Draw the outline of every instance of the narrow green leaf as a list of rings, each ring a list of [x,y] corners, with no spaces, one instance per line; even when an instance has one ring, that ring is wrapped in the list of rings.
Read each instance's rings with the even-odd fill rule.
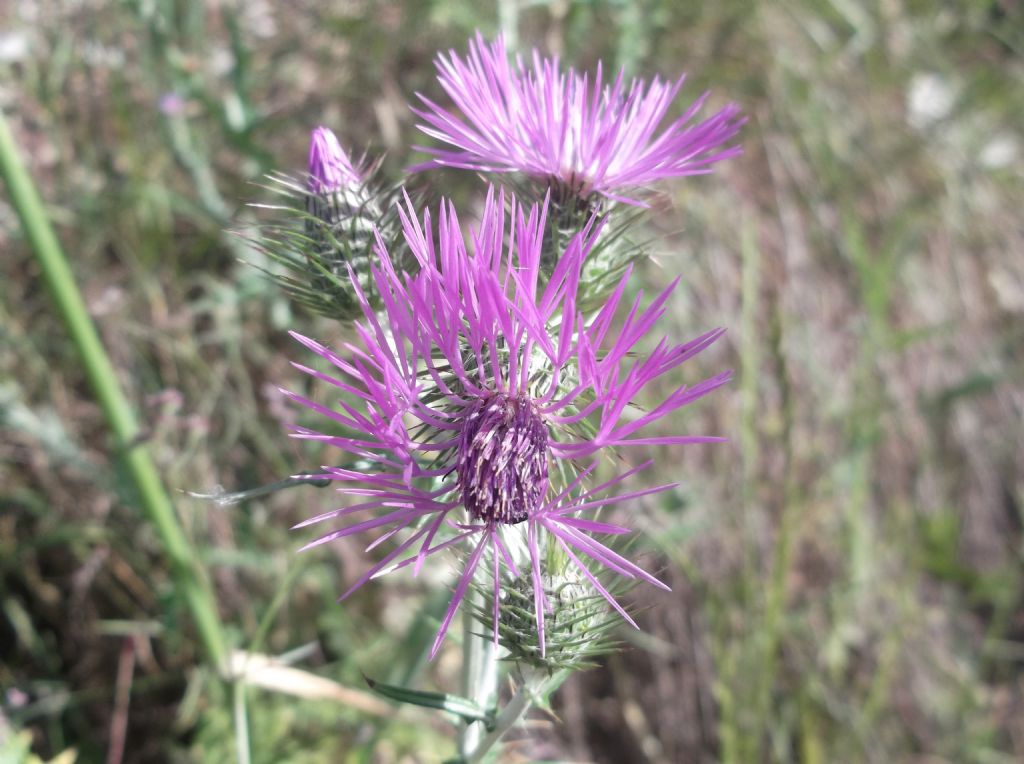
[[[375,681],[364,675],[364,679],[372,690],[389,699],[398,702],[446,711],[470,722],[481,721],[490,729],[494,719],[494,712],[486,710],[471,700],[457,695],[415,690],[386,684]]]

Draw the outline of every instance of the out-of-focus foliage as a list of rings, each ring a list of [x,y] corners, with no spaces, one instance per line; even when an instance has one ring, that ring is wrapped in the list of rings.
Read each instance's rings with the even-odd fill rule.
[[[711,87],[715,104],[738,100],[752,119],[741,137],[747,153],[706,176],[669,185],[653,219],[670,242],[641,275],[652,287],[682,273],[685,288],[672,304],[673,334],[681,338],[720,324],[731,329],[707,368],[736,365],[737,382],[691,416],[692,430],[729,435],[731,446],[681,450],[663,471],[684,486],[663,501],[624,508],[656,543],[650,555],[675,593],[631,593],[648,633],[630,649],[570,681],[553,700],[561,723],[531,728],[516,749],[525,757],[601,761],[1014,761],[1024,757],[1024,515],[1024,296],[1022,143],[1024,16],[1016,3],[645,2],[466,3],[101,1],[26,0],[0,7],[0,105],[10,117],[109,349],[147,426],[144,432],[214,584],[236,648],[293,657],[298,666],[363,696],[362,673],[393,684],[452,690],[455,665],[444,656],[427,665],[425,652],[447,581],[390,575],[339,607],[334,597],[369,564],[354,540],[296,557],[292,523],[335,505],[331,491],[295,487],[242,503],[212,503],[184,493],[250,488],[320,464],[317,446],[282,436],[298,412],[284,405],[276,385],[301,389],[285,328],[340,342],[336,325],[300,311],[246,260],[270,267],[234,230],[249,227],[265,172],[302,170],[309,128],[329,124],[355,153],[386,151],[383,173],[396,177],[417,138],[407,103],[417,90],[439,99],[430,59],[440,48],[463,47],[472,30],[499,31],[587,68],[600,59],[640,74],[690,72],[689,94]],[[4,198],[0,199],[0,751],[21,751],[25,732],[44,761],[74,749],[82,762],[106,758],[119,729],[125,730],[124,760],[231,761],[236,749],[233,714],[246,711],[253,761],[438,761],[451,753],[450,727],[412,709],[381,716],[331,698],[300,699],[252,685],[234,698],[204,668],[155,542],[110,458],[102,424]],[[445,173],[461,202],[480,188],[472,174]]]

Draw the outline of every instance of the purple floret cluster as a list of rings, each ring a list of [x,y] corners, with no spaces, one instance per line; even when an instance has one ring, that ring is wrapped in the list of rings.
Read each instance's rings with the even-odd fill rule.
[[[539,648],[544,653],[551,559],[558,558],[629,623],[636,625],[606,582],[609,575],[668,587],[615,549],[614,539],[631,529],[599,519],[602,508],[671,489],[674,483],[622,491],[622,484],[652,463],[622,469],[619,458],[625,451],[722,440],[676,432],[675,413],[730,380],[729,371],[655,397],[647,389],[713,343],[724,331],[718,328],[682,344],[663,338],[647,349],[678,279],[650,299],[632,290],[633,268],[627,264],[603,294],[591,294],[582,274],[615,223],[615,203],[642,204],[642,192],[656,180],[707,172],[713,163],[739,153],[732,140],[743,122],[731,104],[703,121],[694,121],[704,96],[664,128],[660,127],[683,82],[603,80],[600,67],[592,80],[534,52],[531,65],[510,59],[501,40],[489,44],[478,35],[465,60],[452,53],[438,57],[439,82],[460,114],[421,96],[421,130],[448,148],[426,148],[433,158],[413,168],[417,172],[443,166],[521,175],[538,190],[526,200],[491,184],[475,226],[464,228],[451,201],[441,201],[435,217],[403,194],[393,237],[378,228],[366,274],[347,266],[352,291],[361,311],[352,341],[333,348],[297,333],[292,335],[323,361],[297,367],[336,393],[333,406],[287,391],[289,397],[332,423],[322,430],[296,427],[294,437],[327,443],[343,454],[341,466],[325,466],[313,477],[335,481],[350,503],[301,523],[300,527],[332,521],[335,527],[306,546],[371,533],[368,550],[387,544],[388,551],[342,595],[400,567],[420,568],[446,550],[456,550],[463,566],[430,653],[436,655],[456,613],[474,584],[488,587],[497,641],[503,583],[528,581]],[[313,196],[328,196],[362,180],[332,132],[317,127],[310,151],[308,189]],[[594,212],[556,251],[549,232],[567,195]]]

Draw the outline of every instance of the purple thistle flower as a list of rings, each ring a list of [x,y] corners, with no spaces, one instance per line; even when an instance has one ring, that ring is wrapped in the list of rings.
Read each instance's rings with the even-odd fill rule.
[[[668,587],[594,537],[629,532],[627,528],[587,518],[597,508],[671,488],[675,484],[606,495],[645,464],[594,487],[585,486],[605,448],[711,442],[722,438],[679,435],[643,436],[640,431],[726,382],[732,373],[722,373],[692,387],[680,387],[648,412],[624,418],[623,413],[651,381],[671,371],[715,341],[724,330],[714,330],[680,346],[663,339],[649,355],[638,354],[636,346],[660,318],[676,281],[642,309],[642,293],[628,307],[617,332],[613,330],[630,273],[626,272],[601,309],[588,321],[577,308],[580,270],[598,233],[599,223],[590,224],[572,240],[546,284],[542,284],[540,259],[548,203],[525,210],[512,203],[507,229],[504,195],[490,189],[480,225],[467,249],[453,205],[442,203],[435,232],[428,212],[420,223],[409,199],[400,211],[405,239],[420,268],[415,275],[397,272],[381,239],[371,274],[383,304],[382,316],[375,314],[350,268],[351,280],[365,318],[355,324],[358,341],[344,345],[344,356],[311,339],[293,333],[294,338],[334,366],[336,377],[295,363],[298,368],[344,393],[335,410],[285,390],[287,396],[343,427],[341,435],[296,428],[293,436],[328,443],[354,457],[351,467],[324,467],[319,477],[341,482],[340,492],[359,498],[358,503],[311,518],[296,527],[342,518],[347,524],[309,543],[306,548],[367,531],[381,533],[367,549],[409,533],[342,596],[342,600],[372,578],[411,564],[417,573],[428,556],[458,544],[471,549],[431,652],[435,655],[488,549],[497,611],[503,569],[518,579],[524,570],[532,578],[539,645],[544,646],[545,601],[542,562],[547,544],[554,544],[587,581],[629,622],[636,625],[589,568],[594,563],[622,576]],[[378,512],[359,522],[352,519],[373,509]]]
[[[359,173],[353,166],[350,159],[340,144],[335,134],[328,128],[320,126],[312,131],[308,161],[309,183],[310,191],[315,194],[327,194],[359,185],[363,181]]]
[[[656,77],[648,83],[635,79],[627,86],[623,70],[610,85],[604,83],[600,63],[591,86],[588,74],[561,73],[557,58],[545,59],[534,49],[531,68],[519,56],[512,67],[502,37],[489,45],[478,32],[464,61],[453,51],[437,57],[440,84],[462,113],[462,119],[419,93],[425,108],[413,111],[427,123],[419,126],[420,130],[454,149],[418,147],[435,157],[411,169],[415,171],[444,166],[483,171],[518,172],[556,184],[582,198],[594,193],[632,204],[642,203],[619,195],[621,191],[644,186],[664,178],[709,173],[713,163],[742,153],[740,146],[722,147],[736,135],[745,120],[734,103],[701,122],[692,121],[708,97],[706,92],[660,133],[656,133],[685,79],[681,77],[673,84]]]

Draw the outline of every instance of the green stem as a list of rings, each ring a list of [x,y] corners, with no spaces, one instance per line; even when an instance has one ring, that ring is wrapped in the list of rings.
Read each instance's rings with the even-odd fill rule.
[[[155,527],[171,565],[177,588],[192,614],[208,657],[215,666],[222,667],[226,652],[225,641],[213,596],[146,449],[136,441],[139,432],[132,411],[118,383],[114,368],[105,350],[75,282],[72,272],[46,216],[34,183],[20,160],[15,142],[4,115],[0,112],[0,170],[30,245],[77,351],[88,381],[114,436],[117,450],[137,491],[142,508]]]
[[[244,679],[236,679],[232,686],[233,698],[233,714],[235,731],[236,757],[237,764],[251,764],[251,756],[249,734],[249,727],[247,707],[246,686]]]
[[[492,729],[478,741],[472,749],[463,752],[464,761],[468,764],[478,764],[506,733],[514,727],[532,706],[535,698],[545,698],[557,689],[572,673],[570,669],[563,669],[550,676],[537,672],[530,672],[521,677],[522,683],[515,694],[494,721]]]
[[[497,689],[497,664],[493,641],[478,634],[480,627],[471,613],[470,602],[463,604],[463,641],[462,690],[463,696],[477,702],[482,708],[491,708]],[[460,737],[460,753],[463,757],[477,748],[485,730],[483,722],[472,722],[466,724]],[[481,595],[472,591],[466,598],[478,599]]]
[[[509,50],[515,50],[518,46],[519,0],[498,0],[498,15],[499,27],[505,39],[506,44]]]
[[[466,764],[476,764],[482,760],[490,750],[511,728],[515,726],[532,704],[533,693],[525,682],[518,690],[496,719],[493,729],[479,740],[474,747],[464,754]]]

